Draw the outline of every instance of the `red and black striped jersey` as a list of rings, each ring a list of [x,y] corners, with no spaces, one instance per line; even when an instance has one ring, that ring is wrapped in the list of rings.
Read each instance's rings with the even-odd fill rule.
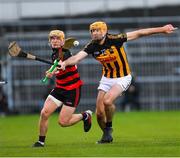
[[[92,41],[88,44],[85,46],[84,51],[91,55],[103,65],[103,69],[102,73],[105,77],[110,78],[116,78],[126,76],[130,74],[131,73],[127,58],[126,53],[123,46],[123,43],[127,41],[127,35],[125,34],[116,34],[118,35],[107,34],[106,37],[105,42],[101,45],[98,43],[94,41]]]
[[[65,70],[63,71],[64,70],[59,70],[59,72],[60,73],[56,74],[56,78],[55,83],[56,81],[56,86],[57,88],[61,88],[66,90],[70,90],[80,87],[83,83],[83,82],[80,78],[80,76],[78,72],[77,66],[75,65],[71,65],[73,66],[67,66]],[[63,61],[67,59],[72,56],[71,52],[69,50],[65,49],[59,50],[53,49],[52,59],[53,61],[58,58]]]

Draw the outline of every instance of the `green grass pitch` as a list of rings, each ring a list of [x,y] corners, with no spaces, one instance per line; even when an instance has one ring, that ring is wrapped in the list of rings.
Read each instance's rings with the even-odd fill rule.
[[[39,115],[22,115],[16,116],[0,117],[0,156],[4,156],[8,157],[12,156],[23,157],[68,157],[73,156],[84,157],[88,156],[99,157],[122,157],[127,156],[131,157],[134,156],[143,157],[150,156],[148,157],[159,156],[157,157],[166,156],[180,156],[180,111],[172,111],[170,112],[140,112],[118,113],[115,114],[113,123],[114,133],[113,131],[114,141],[112,144],[94,144],[101,136],[101,132],[96,121],[95,115],[93,115],[93,123],[92,128],[89,133],[84,133],[82,128],[83,124],[82,122],[74,126],[63,128],[58,125],[57,120],[58,116],[55,113],[50,119],[49,124],[49,128],[46,141],[46,146],[43,148],[31,148],[32,144],[38,139],[38,125]]]

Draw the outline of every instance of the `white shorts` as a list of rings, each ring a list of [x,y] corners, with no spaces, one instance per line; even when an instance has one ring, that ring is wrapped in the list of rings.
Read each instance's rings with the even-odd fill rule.
[[[57,99],[53,96],[49,94],[47,98],[50,98],[53,102],[54,100],[54,102],[57,106],[58,107],[62,106],[63,103],[59,100]]]
[[[112,86],[117,84],[120,85],[124,92],[125,91],[126,91],[130,85],[131,84],[132,76],[130,75],[128,75],[123,77],[117,78],[108,78],[104,76],[103,75],[100,81],[100,83],[98,89],[98,90],[102,90],[106,92],[108,92],[112,87]]]

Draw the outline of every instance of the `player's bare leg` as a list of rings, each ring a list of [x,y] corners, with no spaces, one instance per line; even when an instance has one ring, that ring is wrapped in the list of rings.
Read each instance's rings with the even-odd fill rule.
[[[59,116],[59,123],[62,127],[66,127],[71,126],[77,123],[82,120],[83,120],[84,124],[84,131],[87,132],[89,131],[91,127],[91,123],[92,111],[88,110],[80,114],[74,114],[74,113],[76,109],[75,107],[72,107],[64,105],[63,106],[61,110],[61,112]]]
[[[49,98],[47,98],[44,104],[44,106],[42,110],[41,111],[40,119],[39,122],[40,134],[41,136],[45,136],[47,132],[48,128],[48,119],[51,114],[57,109],[57,105]]]
[[[103,131],[106,126],[106,118],[105,109],[104,105],[103,100],[105,93],[104,91],[100,90],[99,90],[96,103],[96,115],[98,124],[102,130]]]
[[[97,143],[101,144],[102,143],[109,143],[113,141],[112,133],[113,131],[112,126],[112,122],[115,109],[114,101],[115,101],[117,97],[119,97],[122,93],[123,92],[122,88],[118,85],[114,85],[104,96],[103,101],[105,107],[106,121],[106,127],[104,129],[102,138]]]
[[[42,110],[41,111],[39,123],[39,141],[34,144],[33,146],[36,147],[43,147],[44,145],[46,135],[48,128],[48,119],[51,114],[57,109],[57,105],[49,98],[47,98],[44,104],[44,106]]]
[[[115,85],[105,94],[104,98],[104,102],[106,115],[107,122],[112,122],[113,117],[115,109],[114,101],[118,98],[116,97],[118,97],[122,94],[123,90],[120,85]]]
[[[58,120],[59,122],[58,123],[63,127],[71,126],[82,120],[83,117],[82,114],[74,114],[74,113],[76,109],[75,107],[72,107],[64,105],[63,106],[59,115],[59,120]]]

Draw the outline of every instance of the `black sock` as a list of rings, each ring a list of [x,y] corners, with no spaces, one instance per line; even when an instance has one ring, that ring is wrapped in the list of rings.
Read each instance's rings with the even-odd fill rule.
[[[41,142],[45,142],[45,140],[46,136],[39,136],[39,141]]]
[[[107,122],[106,125],[106,127],[111,128],[112,126],[112,122]]]
[[[88,116],[86,112],[83,112],[82,115],[83,115],[83,119],[81,120],[86,120]]]

